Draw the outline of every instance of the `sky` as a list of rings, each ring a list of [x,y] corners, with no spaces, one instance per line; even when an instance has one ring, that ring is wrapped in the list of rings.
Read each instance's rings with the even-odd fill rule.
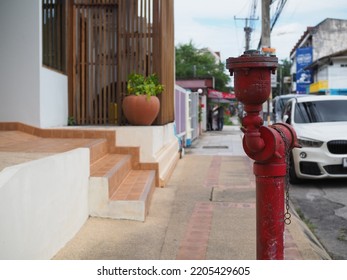
[[[234,18],[249,18],[251,14],[251,6],[252,0],[174,0],[175,6],[175,45],[186,44],[192,41],[197,48],[209,48],[216,52],[220,52],[223,64],[228,57],[236,57],[240,55],[244,52],[245,44],[245,32],[244,34],[245,19],[237,20]],[[276,48],[276,54],[279,60],[285,59],[289,59],[291,51],[308,26],[315,26],[327,18],[347,19],[347,0],[287,0],[286,4],[271,33],[271,47]],[[254,30],[251,35],[250,49],[256,49],[259,42],[261,31],[261,0],[257,0],[257,5],[256,16],[260,19],[254,21]],[[275,0],[270,11],[270,16],[273,14],[279,0]]]

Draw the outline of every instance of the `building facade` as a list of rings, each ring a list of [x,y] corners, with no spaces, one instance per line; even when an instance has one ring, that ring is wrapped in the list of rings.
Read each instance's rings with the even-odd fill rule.
[[[346,52],[347,48],[347,25],[347,20],[327,18],[316,26],[312,27],[308,27],[291,52],[290,57],[293,62],[291,72],[293,77],[292,84],[292,91],[297,93],[328,94],[345,94],[347,87],[347,82],[345,78],[346,74],[345,66],[347,62]]]

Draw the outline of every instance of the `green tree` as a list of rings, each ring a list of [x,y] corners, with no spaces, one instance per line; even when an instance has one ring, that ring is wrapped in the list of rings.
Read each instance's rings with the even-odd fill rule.
[[[176,55],[176,78],[179,79],[201,77],[201,78],[208,77],[215,77],[215,89],[222,91],[228,91],[228,84],[230,80],[230,76],[225,73],[225,65],[221,62],[216,62],[215,57],[206,49],[197,49],[194,45],[192,41],[187,44],[180,44],[175,47]]]
[[[290,86],[292,85],[284,83],[284,77],[289,77],[291,76],[290,71],[290,69],[292,65],[291,61],[284,59],[285,60],[281,60],[278,66],[277,71],[277,86],[274,90],[273,88],[273,97],[278,96],[276,95],[281,95],[290,93]]]

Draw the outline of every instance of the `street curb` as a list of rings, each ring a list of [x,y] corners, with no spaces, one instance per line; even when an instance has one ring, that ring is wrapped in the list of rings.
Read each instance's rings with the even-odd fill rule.
[[[309,228],[305,222],[301,219],[294,206],[292,202],[290,202],[290,210],[292,222],[287,228],[292,234],[296,236],[295,240],[296,240],[297,245],[301,255],[302,255],[303,259],[330,260],[332,259],[324,247],[315,235]],[[298,236],[301,234],[303,236]]]

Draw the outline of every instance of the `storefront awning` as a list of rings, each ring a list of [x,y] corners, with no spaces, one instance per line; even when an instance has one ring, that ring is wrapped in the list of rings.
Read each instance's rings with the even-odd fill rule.
[[[231,93],[223,92],[215,90],[213,90],[209,89],[208,92],[208,98],[221,99],[236,99],[235,94]]]

